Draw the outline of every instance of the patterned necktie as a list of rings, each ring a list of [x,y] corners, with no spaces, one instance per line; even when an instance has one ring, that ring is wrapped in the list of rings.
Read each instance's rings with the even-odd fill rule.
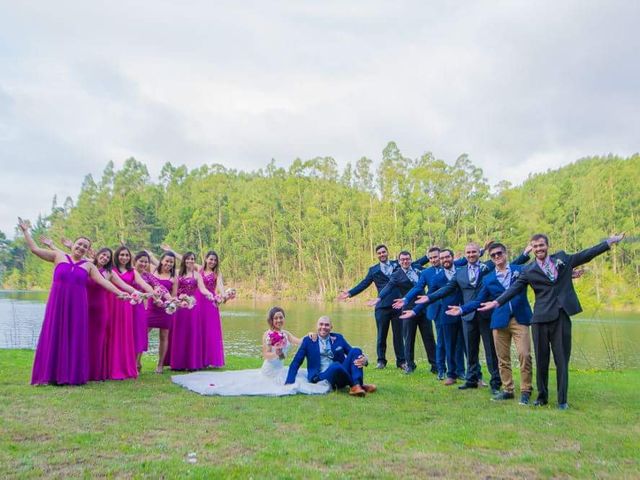
[[[468,269],[468,275],[470,284],[474,285],[476,283],[477,277],[477,265],[469,264]]]
[[[418,279],[418,276],[414,270],[410,269],[405,272],[410,281],[414,284],[417,283]]]
[[[547,259],[544,270],[550,281],[554,282],[555,280],[555,276],[552,265],[550,259]]]

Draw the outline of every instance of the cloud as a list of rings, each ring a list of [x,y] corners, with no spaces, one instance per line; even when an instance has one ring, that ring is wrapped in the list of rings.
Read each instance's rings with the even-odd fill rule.
[[[191,2],[182,6],[169,1],[110,4],[107,9],[91,2],[13,3],[4,6],[0,27],[0,159],[5,174],[0,180],[4,208],[0,212],[0,230],[11,231],[15,211],[31,217],[48,210],[53,194],[76,196],[85,173],[99,175],[108,159],[120,164],[131,155],[146,163],[155,176],[166,161],[193,167],[210,161],[247,170],[261,168],[273,157],[283,166],[297,157],[334,156],[342,166],[364,155],[377,160],[388,140],[395,140],[406,156],[417,157],[427,150],[450,162],[465,151],[494,184],[503,179],[519,183],[530,173],[554,168],[591,154],[631,154],[638,150],[640,62],[635,61],[640,39],[634,32],[640,4],[622,1],[602,2],[576,0],[571,2],[443,2],[432,4],[421,2],[269,2]]]

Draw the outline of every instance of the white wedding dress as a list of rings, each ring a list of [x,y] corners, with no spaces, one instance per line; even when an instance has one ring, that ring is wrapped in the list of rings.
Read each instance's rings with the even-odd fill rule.
[[[172,376],[172,381],[177,384],[202,395],[241,396],[281,396],[299,394],[327,394],[332,388],[326,380],[314,384],[307,381],[307,369],[300,369],[297,374],[295,383],[285,385],[288,369],[284,366],[283,359],[264,360],[261,369],[219,371],[204,371]],[[267,343],[267,348],[272,352],[272,348],[268,343],[268,330],[263,337],[263,342]],[[286,356],[291,346],[287,339],[283,352]]]

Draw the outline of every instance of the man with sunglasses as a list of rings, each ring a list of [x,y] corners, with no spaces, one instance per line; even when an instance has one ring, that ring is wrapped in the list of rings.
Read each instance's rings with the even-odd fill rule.
[[[536,234],[531,237],[531,244],[536,260],[523,269],[519,277],[512,283],[510,287],[495,300],[483,303],[477,311],[488,311],[506,304],[530,285],[535,292],[535,302],[532,319],[532,332],[536,363],[536,378],[538,397],[534,405],[543,406],[548,404],[548,382],[550,354],[552,350],[557,371],[558,408],[563,411],[569,408],[567,401],[568,381],[568,367],[571,351],[571,323],[570,316],[580,313],[582,309],[573,285],[573,269],[588,262],[609,249],[624,238],[624,234],[612,236],[597,245],[574,254],[559,251],[553,254],[548,254],[549,240],[545,234]]]
[[[532,389],[532,372],[531,343],[529,330],[532,314],[531,308],[527,299],[526,287],[515,297],[494,311],[491,317],[490,327],[492,331],[498,362],[498,368],[504,390],[494,395],[493,400],[506,400],[514,398],[514,386],[511,365],[511,340],[515,343],[519,361],[521,377],[520,384],[520,404],[528,405]],[[481,303],[498,298],[521,275],[522,265],[507,262],[507,249],[502,243],[493,243],[489,248],[489,254],[496,268],[484,277],[482,288],[475,299],[461,306],[448,305],[447,315],[456,316],[469,314],[480,307]]]
[[[500,389],[501,383],[493,338],[490,326],[490,315],[479,310],[462,315],[462,325],[468,364],[466,382],[457,388],[462,390],[478,388],[481,377],[481,369],[479,359],[480,340],[482,339],[488,369],[491,376],[490,383],[492,394],[497,395]],[[462,294],[463,302],[466,303],[476,299],[483,285],[483,278],[495,268],[494,262],[490,261],[485,264],[479,261],[480,255],[480,246],[474,242],[470,242],[465,247],[465,256],[468,262],[466,266],[456,270],[455,274],[444,287],[432,294],[415,300],[417,305],[423,303],[430,304],[449,296],[457,289]],[[525,263],[529,258],[527,250],[512,263],[519,264]]]

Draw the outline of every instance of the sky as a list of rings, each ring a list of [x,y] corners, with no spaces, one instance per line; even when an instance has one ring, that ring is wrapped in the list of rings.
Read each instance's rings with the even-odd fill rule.
[[[613,154],[627,156],[639,151],[640,117],[640,36],[637,32],[640,2],[622,0],[512,1],[217,1],[53,2],[0,0],[0,230],[12,238],[17,216],[33,219],[50,211],[53,196],[76,198],[86,173],[98,178],[109,160],[120,166],[130,156],[144,162],[155,179],[166,161],[192,168],[209,162],[247,171],[263,167],[272,159],[285,168],[296,158],[333,157],[341,167],[366,155],[377,163],[386,144],[394,140],[404,155],[415,159],[427,151],[450,163],[465,152],[493,184],[506,179],[518,185],[530,174],[565,165],[585,156]]]

